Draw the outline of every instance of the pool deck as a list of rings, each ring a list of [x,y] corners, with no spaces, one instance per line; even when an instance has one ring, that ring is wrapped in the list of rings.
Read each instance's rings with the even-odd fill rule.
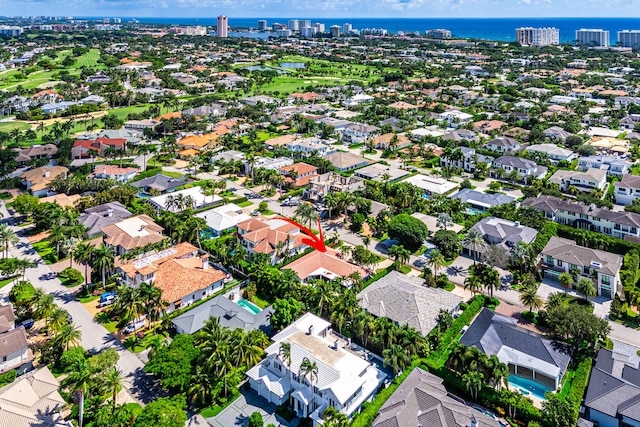
[[[539,409],[542,409],[544,400],[530,393],[528,395],[522,394],[520,388],[509,384],[509,389],[512,391],[517,392],[528,398],[532,400],[534,406]]]

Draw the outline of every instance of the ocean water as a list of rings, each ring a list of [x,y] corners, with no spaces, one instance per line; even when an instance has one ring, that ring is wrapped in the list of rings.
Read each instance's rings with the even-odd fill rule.
[[[399,31],[424,33],[428,29],[441,28],[451,30],[453,37],[506,41],[515,41],[515,27],[554,27],[559,28],[561,42],[572,42],[575,38],[575,30],[582,28],[595,28],[609,30],[611,43],[615,44],[617,40],[617,31],[626,30],[640,29],[640,18],[634,18],[401,18],[311,18],[303,16],[299,16],[295,18],[265,18],[269,25],[277,22],[286,24],[289,19],[309,19],[313,23],[317,22],[324,23],[327,30],[332,25],[352,24],[354,29],[375,28],[383,28],[393,35]],[[148,23],[183,25],[197,25],[216,26],[216,18],[163,18],[138,18],[139,22]],[[257,28],[257,22],[259,18],[239,18],[229,17],[229,26],[239,28]]]

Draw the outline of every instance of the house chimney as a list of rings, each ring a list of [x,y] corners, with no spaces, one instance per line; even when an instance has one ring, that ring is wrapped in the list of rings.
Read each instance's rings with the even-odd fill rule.
[[[208,261],[209,255],[207,254],[201,256],[202,265],[202,269],[205,270],[207,270],[209,266],[209,262]]]
[[[46,178],[49,178],[50,176],[50,171],[48,170],[46,170],[44,174],[45,179]]]
[[[108,209],[107,212],[107,217],[112,217],[113,215],[113,209]]]
[[[311,335],[309,336],[313,335],[314,330],[314,326],[312,325],[310,325],[308,331],[308,335]]]

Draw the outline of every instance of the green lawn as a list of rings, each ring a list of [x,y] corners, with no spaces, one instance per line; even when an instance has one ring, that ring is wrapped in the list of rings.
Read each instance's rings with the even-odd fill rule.
[[[122,344],[129,350],[135,353],[139,353],[147,349],[151,344],[156,337],[161,337],[163,340],[166,339],[167,334],[155,334],[149,331],[142,339],[138,339],[135,334],[131,334]]]
[[[28,123],[16,121],[12,122],[4,122],[0,123],[0,131],[6,132],[10,132],[15,129],[17,129],[21,131],[24,131],[30,129],[31,127]]]
[[[221,405],[213,405],[204,409],[200,413],[200,415],[205,418],[210,418],[215,416],[219,414],[224,409],[235,401],[239,396],[239,392],[236,391],[238,394],[234,396],[232,395],[225,404]]]
[[[76,296],[76,299],[82,303],[87,303],[93,301],[94,301],[100,298],[100,295],[95,295],[97,296],[91,295],[84,297],[80,297]],[[102,325],[105,326],[106,328],[106,325]]]
[[[46,264],[53,264],[58,261],[57,257],[55,253],[55,249],[47,239],[41,241],[33,243],[32,246],[36,251],[42,258]]]
[[[99,49],[90,49],[90,51],[77,58],[74,67],[79,68],[83,66],[88,67],[93,67],[97,65],[97,62],[100,57],[100,53]]]
[[[16,280],[17,276],[18,275],[14,275],[14,276],[1,280],[0,281],[0,288],[2,288],[8,284]]]
[[[240,203],[237,204],[238,206],[243,208],[246,207],[247,207],[253,204],[254,203],[248,200],[247,201]]]

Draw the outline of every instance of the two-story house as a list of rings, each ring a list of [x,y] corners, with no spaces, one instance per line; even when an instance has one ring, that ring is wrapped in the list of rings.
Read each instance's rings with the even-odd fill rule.
[[[317,167],[306,163],[301,162],[295,164],[283,167],[278,170],[280,174],[285,176],[285,181],[297,187],[302,187],[309,184],[310,179],[317,176]]]
[[[456,128],[461,127],[469,123],[473,119],[473,115],[457,110],[452,109],[439,114],[439,120],[446,123],[449,127]]]
[[[376,126],[366,124],[356,123],[351,123],[345,127],[342,133],[342,140],[349,144],[354,144],[363,143],[370,139],[376,132],[381,130]]]
[[[571,133],[566,131],[562,128],[558,126],[553,126],[551,127],[550,127],[544,131],[545,137],[557,140],[562,141],[566,140],[566,138],[574,135]]]
[[[31,364],[34,358],[33,352],[31,351],[24,327],[12,329],[0,334],[0,341],[2,344],[0,347],[0,374],[4,373],[10,370],[15,370],[19,373],[25,372],[31,368]]]
[[[466,147],[458,147],[450,156],[444,155],[440,155],[440,167],[454,167],[469,173],[475,172],[476,166],[479,163],[485,163],[489,168],[494,161],[494,157],[477,154],[475,149]],[[455,153],[459,150],[460,154]]]
[[[530,207],[543,212],[548,220],[582,229],[601,233],[623,239],[627,236],[640,237],[640,214],[622,211],[614,211],[603,208],[599,208],[594,205],[586,205],[580,202],[566,201],[553,196],[542,195],[537,197],[524,200],[520,206]]]
[[[629,173],[632,163],[614,156],[596,155],[592,156],[579,157],[578,161],[577,169],[581,171],[593,168],[605,170],[608,176],[612,176],[621,177]]]
[[[37,197],[46,196],[49,192],[49,185],[59,176],[66,178],[68,171],[67,167],[59,166],[44,166],[34,169],[28,170],[20,175],[22,182],[31,193],[33,195]]]
[[[511,156],[501,156],[494,161],[492,169],[490,172],[491,176],[498,178],[506,178],[516,173],[520,178],[526,182],[531,179],[535,178],[539,179],[543,179],[548,171],[547,167],[538,165],[534,162],[530,160]]]
[[[238,230],[238,236],[243,246],[250,255],[261,253],[268,255],[271,261],[274,265],[286,257],[298,254],[309,246],[302,242],[304,237],[299,228],[292,224],[279,218],[271,218],[255,217],[237,224]]]
[[[209,263],[208,254],[199,255],[196,247],[187,242],[179,244],[147,256],[143,258],[139,258],[119,266],[116,271],[120,274],[120,279],[126,286],[137,287],[144,283],[151,283],[162,291],[162,299],[168,312],[184,307],[209,296],[223,288],[224,282],[230,278],[226,273],[214,267]]]
[[[484,247],[474,248],[463,244],[463,253],[478,259],[484,252],[487,245],[497,245],[503,247],[506,251],[510,251],[514,246],[520,242],[529,244],[533,242],[537,235],[537,231],[530,227],[524,226],[519,223],[495,217],[486,217],[474,224],[471,228],[483,236],[486,243]]]
[[[561,191],[566,191],[570,187],[574,187],[581,191],[586,191],[588,192],[597,189],[603,190],[607,184],[607,174],[605,170],[593,168],[591,168],[584,172],[558,169],[547,181],[558,185]]]
[[[141,249],[161,242],[167,238],[162,232],[164,228],[155,223],[153,219],[147,215],[142,214],[137,216],[131,217],[115,223],[106,226],[101,229],[105,245],[115,248],[116,255],[122,255],[135,249]]]
[[[629,174],[623,176],[621,181],[618,181],[613,184],[615,188],[614,194],[616,199],[617,204],[627,205],[632,204],[634,199],[640,198],[640,176]]]
[[[489,141],[485,144],[485,148],[489,150],[501,153],[512,153],[520,149],[521,146],[519,142],[513,138],[507,137],[499,137]]]
[[[299,418],[311,417],[314,427],[322,425],[325,408],[332,407],[349,418],[360,410],[363,403],[372,400],[376,392],[387,376],[372,363],[365,359],[353,349],[354,346],[331,330],[331,323],[308,312],[272,338],[273,342],[266,350],[266,358],[246,372],[251,388],[265,400],[276,405],[288,404]],[[289,344],[289,356],[285,361],[281,356],[281,344]],[[306,367],[315,366],[314,373],[310,372]]]
[[[623,256],[604,251],[592,249],[577,245],[573,240],[553,236],[549,241],[541,253],[542,265],[545,277],[555,279],[562,273],[579,272],[580,276],[594,280],[598,295],[610,298],[617,292],[622,292],[619,272],[622,266]]]
[[[39,145],[39,144],[24,148],[14,148],[13,150],[17,152],[17,156],[14,160],[21,166],[26,164],[34,160],[41,159],[50,159],[56,155],[59,149],[53,144],[45,144]]]
[[[314,153],[318,153],[321,157],[332,152],[335,150],[323,140],[316,138],[300,138],[302,139],[297,139],[286,144],[286,149],[294,153],[299,153],[304,156],[308,156]]]

